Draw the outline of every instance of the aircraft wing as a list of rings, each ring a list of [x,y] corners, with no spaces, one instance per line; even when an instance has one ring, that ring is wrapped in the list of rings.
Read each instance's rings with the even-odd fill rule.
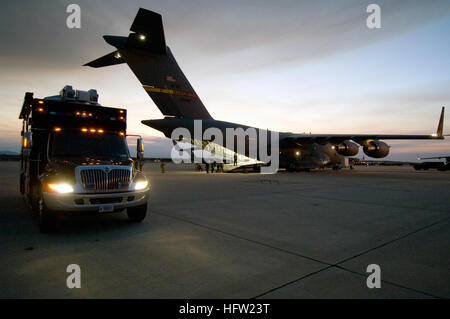
[[[445,107],[442,107],[442,109],[436,133],[425,135],[410,135],[388,134],[305,134],[298,134],[284,133],[285,137],[281,140],[284,142],[291,142],[302,145],[303,144],[309,144],[314,143],[323,144],[327,143],[338,144],[346,140],[352,140],[360,144],[364,144],[368,141],[375,140],[440,140],[444,139],[443,130]]]

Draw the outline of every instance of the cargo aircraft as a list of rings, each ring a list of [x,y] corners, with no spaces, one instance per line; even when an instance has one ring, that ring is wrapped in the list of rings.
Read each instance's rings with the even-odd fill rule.
[[[220,121],[213,118],[208,111],[182,71],[166,43],[161,14],[140,8],[130,29],[129,37],[104,35],[104,40],[116,49],[114,51],[84,65],[96,68],[125,63],[129,66],[141,83],[143,87],[165,117],[161,119],[143,120],[142,123],[164,133],[166,137],[172,138],[172,131],[178,127],[186,128],[194,135],[194,122],[200,122],[203,132],[209,128],[217,128],[225,133],[226,129],[240,129],[246,130],[252,127],[235,123]],[[326,167],[335,168],[339,167],[345,157],[357,155],[361,146],[366,155],[373,158],[384,158],[389,154],[390,146],[382,140],[444,140],[443,130],[444,114],[445,109],[443,106],[436,133],[420,135],[370,134],[299,134],[287,132],[277,132],[279,149],[277,150],[279,167],[291,171],[307,170]],[[238,155],[247,159],[243,163],[263,163],[260,158],[254,158],[252,162],[247,157],[250,153],[247,137],[245,150]],[[213,139],[198,141],[191,139],[191,143],[200,142],[203,147],[214,142]],[[232,150],[227,149],[227,154],[236,154],[237,150],[235,146]],[[229,160],[234,155],[224,155]],[[267,148],[271,146],[269,141]]]

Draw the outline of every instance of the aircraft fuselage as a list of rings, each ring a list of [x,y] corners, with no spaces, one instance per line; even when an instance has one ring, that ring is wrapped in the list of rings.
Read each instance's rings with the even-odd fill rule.
[[[235,137],[231,147],[228,147],[230,143],[228,130],[234,130],[241,129],[246,133],[253,129],[259,131],[259,129],[252,127],[235,123],[206,119],[177,118],[167,117],[163,119],[149,120],[142,121],[142,123],[160,131],[167,137],[175,141],[182,141],[197,144],[201,143],[203,147],[209,143],[215,143],[239,154],[259,160],[260,149],[260,135],[256,134],[256,139],[249,134],[245,135],[244,143],[245,148],[239,152],[237,148],[238,144]],[[279,142],[277,149],[279,153],[279,167],[292,171],[297,170],[307,170],[317,168],[335,167],[342,162],[343,156],[339,155],[334,149],[333,144],[327,143],[322,144],[316,143],[311,143],[300,145],[286,142],[286,138],[290,133],[267,131],[266,153],[270,154],[272,149],[271,138],[271,134],[277,134]],[[181,128],[188,130],[191,137],[177,135],[176,129]],[[219,130],[222,136],[216,136],[219,134],[207,134],[208,130],[213,128]],[[201,129],[198,128],[200,124]]]

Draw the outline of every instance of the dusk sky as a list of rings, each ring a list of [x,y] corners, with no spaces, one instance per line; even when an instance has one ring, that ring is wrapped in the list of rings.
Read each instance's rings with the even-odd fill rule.
[[[124,107],[128,109],[128,133],[144,135],[146,142],[146,157],[169,156],[171,142],[160,133],[140,123],[144,119],[162,118],[161,114],[126,64],[99,69],[81,67],[86,63],[114,50],[101,37],[106,34],[126,36],[139,7],[162,13],[167,42],[181,67],[212,116],[216,119],[284,132],[428,134],[435,132],[441,107],[450,105],[450,1],[379,0],[361,1],[303,1],[299,0],[281,1],[188,0],[178,1],[110,1],[2,0],[0,6],[0,63],[1,67],[0,86],[0,151],[20,151],[20,123],[18,116],[25,92],[34,92],[36,97],[55,95],[66,84],[82,90],[97,89],[100,95],[100,103],[106,106]],[[416,160],[417,154],[428,155],[450,154],[450,138],[445,141],[393,141],[389,159]],[[381,6],[381,29],[369,29],[366,25],[367,7],[371,2]],[[68,29],[66,8],[71,2],[81,6],[81,29]],[[449,111],[448,107],[444,134],[449,134]]]

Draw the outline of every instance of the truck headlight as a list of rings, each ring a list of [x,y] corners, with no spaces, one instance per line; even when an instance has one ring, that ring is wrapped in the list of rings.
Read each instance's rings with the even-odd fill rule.
[[[66,183],[49,183],[48,186],[49,189],[55,192],[60,193],[72,193],[74,190],[72,186]]]
[[[148,181],[144,180],[146,181],[139,181],[135,182],[134,189],[136,190],[140,190],[145,189],[148,185],[149,184]]]

